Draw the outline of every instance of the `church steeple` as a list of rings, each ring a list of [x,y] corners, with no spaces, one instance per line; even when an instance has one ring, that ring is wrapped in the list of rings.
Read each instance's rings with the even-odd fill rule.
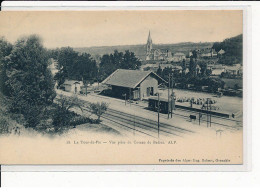
[[[152,49],[152,40],[150,32],[150,31],[149,29],[149,33],[147,41],[146,48],[147,53],[150,53]]]

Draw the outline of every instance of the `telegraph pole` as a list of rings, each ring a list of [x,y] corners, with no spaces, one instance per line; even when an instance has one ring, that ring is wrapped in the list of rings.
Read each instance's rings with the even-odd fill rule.
[[[173,110],[173,103],[172,105],[173,99],[173,81],[174,83],[173,78],[173,73],[172,75],[172,80],[171,78],[172,85],[172,89],[171,94],[172,92],[171,99],[171,119],[173,116],[173,112],[172,114]]]
[[[131,107],[131,88],[129,88],[129,103]]]
[[[126,105],[126,93],[122,95],[125,97],[125,107]]]
[[[211,107],[210,98],[207,98],[207,128],[208,126],[211,127]]]
[[[199,126],[200,124],[200,123],[202,115],[202,107],[201,110],[199,113]]]
[[[160,124],[160,95],[158,92],[158,138],[159,138]]]
[[[169,113],[170,109],[169,111],[170,107],[170,99],[169,101],[170,95],[169,97],[170,89],[170,73],[169,75],[168,78],[169,76],[168,81],[168,120],[169,118]]]
[[[207,99],[207,128],[208,126],[208,97]]]
[[[134,116],[134,128],[133,133],[135,136],[135,113]]]
[[[209,119],[210,125],[211,128],[211,102],[210,105],[210,116],[209,114],[210,117]]]

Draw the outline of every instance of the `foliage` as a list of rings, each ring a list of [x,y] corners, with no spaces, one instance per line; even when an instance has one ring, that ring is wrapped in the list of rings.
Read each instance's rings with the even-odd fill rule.
[[[4,95],[8,94],[8,91],[5,82],[7,81],[6,68],[6,63],[5,61],[6,57],[10,55],[12,50],[12,45],[8,42],[2,37],[1,39],[0,37],[0,90]]]
[[[99,102],[95,103],[91,103],[89,107],[90,107],[91,112],[97,116],[99,118],[96,120],[100,121],[100,119],[101,115],[105,113],[106,112],[108,108],[108,104],[104,102]]]
[[[195,62],[192,56],[190,59],[189,68],[189,72],[192,77],[196,76],[196,60]]]
[[[68,97],[63,95],[59,95],[59,97],[57,101],[58,105],[54,110],[52,115],[53,117],[53,123],[52,123],[54,126],[56,131],[60,130],[64,127],[68,127],[70,124],[75,115],[70,112],[71,109],[74,108],[78,108],[82,111],[83,111],[79,100],[76,95],[72,97]]]
[[[182,75],[185,75],[186,67],[186,62],[184,58],[181,64],[182,70]]]
[[[108,55],[108,54],[103,55],[101,59],[100,66],[100,80],[102,80],[104,79],[116,70],[119,69],[134,69],[132,70],[138,69],[141,65],[141,63],[134,53],[127,50],[126,49],[125,53],[115,50],[113,54]]]
[[[1,114],[0,115],[0,134],[4,134],[9,133],[9,123],[7,118]]]
[[[218,42],[214,43],[212,48],[216,50],[217,52],[222,49],[226,52],[220,57],[219,62],[219,63],[227,65],[232,65],[238,63],[242,63],[243,49],[243,38],[242,34],[235,37],[226,39],[222,42]]]
[[[158,74],[156,75],[162,76],[162,70],[160,65],[159,64],[159,68],[158,68],[156,73]]]
[[[56,94],[54,90],[54,82],[50,71],[48,68],[48,56],[46,50],[43,46],[41,42],[40,38],[35,35],[31,35],[31,36],[19,39],[15,44],[12,50],[10,55],[6,59],[6,71],[7,79],[5,83],[7,87],[9,93],[9,97],[11,101],[10,106],[10,111],[13,113],[21,114],[24,116],[26,123],[25,125],[29,127],[34,127],[38,124],[41,119],[43,115],[44,110],[47,106],[52,104],[54,97],[55,99]]]
[[[198,51],[194,50],[192,52],[192,57],[196,59],[198,58],[197,52]]]
[[[93,80],[97,79],[98,68],[95,60],[90,57],[92,56],[86,53],[80,54],[72,49],[71,47],[64,47],[56,51],[57,50],[55,50],[53,55],[57,57],[58,65],[57,67],[58,71],[56,75],[55,76],[55,80],[59,81],[58,82],[58,86],[59,86],[64,83],[65,79],[76,80],[80,81],[81,79],[85,84],[87,80]]]
[[[207,64],[204,60],[200,60],[199,62],[198,60],[198,65],[200,66],[201,70],[201,76],[205,76],[207,71]]]

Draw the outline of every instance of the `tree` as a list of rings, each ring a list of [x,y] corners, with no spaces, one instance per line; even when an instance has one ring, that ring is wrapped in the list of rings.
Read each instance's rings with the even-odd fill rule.
[[[72,48],[68,47],[63,47],[65,48],[61,48],[58,52],[58,71],[56,75],[55,74],[55,79],[58,83],[58,87],[60,87],[60,85],[64,83],[65,79],[76,80],[85,82],[84,83],[84,84],[88,81],[95,81],[97,80],[98,68],[96,62],[91,56],[90,54],[84,53],[81,54],[73,50]]]
[[[226,39],[222,42],[216,42],[214,43],[212,48],[216,50],[217,52],[222,49],[226,52],[219,58],[219,63],[228,65],[232,65],[238,63],[242,63],[243,51],[243,38],[242,34],[231,38]]]
[[[62,84],[63,84],[66,78],[69,78],[75,75],[75,70],[74,65],[76,60],[78,56],[78,53],[74,51],[71,47],[62,47],[58,52],[58,58],[57,56],[58,65],[57,67],[58,71],[54,78],[58,83],[58,87]]]
[[[11,100],[10,111],[14,113],[22,114],[26,120],[25,126],[31,127],[35,127],[39,123],[43,116],[44,111],[48,105],[52,104],[56,94],[54,90],[54,83],[51,72],[48,68],[48,55],[46,50],[43,46],[40,38],[35,35],[31,35],[31,36],[19,39],[15,44],[10,54],[6,60],[7,64],[6,71],[7,77],[7,81],[5,82],[9,92],[9,96]]]
[[[2,37],[1,39],[0,37],[0,90],[4,95],[8,95],[8,91],[5,82],[7,81],[6,68],[6,57],[10,55],[12,50],[12,45],[8,42]]]
[[[57,131],[63,128],[64,127],[68,127],[71,122],[72,118],[73,120],[71,113],[70,115],[70,110],[73,108],[79,108],[83,113],[83,109],[82,109],[80,100],[78,99],[76,95],[69,97],[63,95],[59,95],[57,101],[58,105],[52,115],[53,122],[52,122],[54,126],[56,131]]]
[[[156,75],[162,76],[162,70],[160,65],[159,64],[159,68],[158,68],[156,73],[158,74]]]
[[[192,75],[192,77],[196,75],[196,63],[194,61],[193,57],[190,58],[189,69],[189,73],[191,77]]]
[[[113,54],[106,54],[102,56],[100,64],[100,76],[102,81],[104,79],[116,70],[119,69],[133,69],[131,70],[139,69],[139,68],[141,65],[141,63],[134,53],[127,50],[125,53],[115,50]]]
[[[186,62],[184,58],[181,64],[182,70],[182,75],[185,75],[186,67]]]
[[[108,107],[108,104],[104,102],[99,102],[95,103],[91,103],[89,107],[90,107],[91,112],[97,116],[98,117],[97,121],[98,119],[98,122],[100,122],[100,118],[102,114],[103,114],[107,111]]]
[[[197,52],[198,51],[194,50],[192,52],[192,57],[196,59],[197,59],[198,55],[197,57]]]
[[[134,53],[129,51],[130,50],[126,50],[124,55],[122,65],[121,63],[120,68],[125,69],[130,69],[134,70],[139,69],[139,68],[141,65],[141,63],[138,58],[137,59]]]
[[[202,77],[206,75],[207,65],[205,61],[199,61],[198,64],[200,66],[201,70],[199,71],[201,71],[201,75]]]
[[[205,71],[206,76],[210,76],[212,74],[212,70],[210,69],[206,69],[206,73]]]
[[[92,59],[90,54],[84,53],[77,57],[74,66],[74,75],[70,77],[70,79],[81,80],[85,83],[84,84],[88,81],[90,81],[97,80],[97,76],[98,70],[97,66],[96,61]]]

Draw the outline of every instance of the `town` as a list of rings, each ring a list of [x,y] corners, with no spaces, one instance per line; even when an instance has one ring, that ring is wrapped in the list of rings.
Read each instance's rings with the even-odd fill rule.
[[[1,86],[2,106],[13,113],[11,120],[15,120],[23,126],[15,127],[7,121],[6,117],[1,117],[2,133],[11,133],[20,134],[22,127],[31,127],[38,131],[46,133],[59,133],[82,126],[87,123],[98,125],[106,131],[115,135],[150,137],[154,138],[173,137],[183,137],[187,134],[194,134],[201,128],[213,128],[217,136],[221,136],[222,132],[226,130],[242,130],[242,97],[243,92],[242,35],[228,38],[222,42],[206,43],[192,43],[174,48],[174,44],[165,49],[165,45],[154,44],[151,31],[149,31],[147,40],[141,53],[128,50],[122,52],[115,49],[113,53],[108,53],[101,56],[77,51],[71,47],[44,50],[37,36],[31,36],[13,45],[1,38],[1,53],[3,69]],[[27,69],[21,58],[21,65],[11,66],[17,58],[27,47],[28,51],[32,45],[40,48],[30,51],[32,56],[39,55],[39,59],[44,65],[39,65],[39,70],[45,67],[40,76],[46,76],[40,81],[36,78],[28,77],[38,70],[33,69],[25,73],[24,78],[19,78],[19,74]],[[34,87],[42,88],[46,87],[46,92],[37,94],[37,89],[19,94],[18,88],[24,88],[23,81]],[[34,98],[36,93],[43,101],[32,104],[23,97]],[[18,82],[14,88],[13,82]],[[36,53],[39,49],[42,53]],[[12,117],[17,114],[17,118]]]

